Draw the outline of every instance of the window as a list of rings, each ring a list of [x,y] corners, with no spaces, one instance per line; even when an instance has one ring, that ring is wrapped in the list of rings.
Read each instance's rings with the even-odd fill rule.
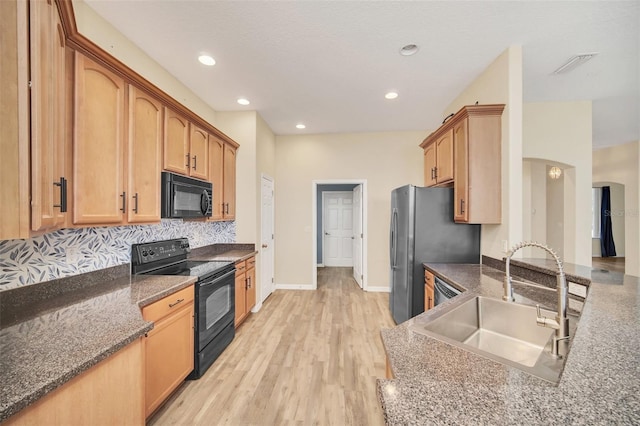
[[[600,238],[601,234],[601,228],[600,230],[601,222],[601,206],[602,192],[602,188],[592,188],[592,238]]]

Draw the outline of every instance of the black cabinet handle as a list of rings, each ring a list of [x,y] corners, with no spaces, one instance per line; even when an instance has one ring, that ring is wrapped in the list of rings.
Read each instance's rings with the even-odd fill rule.
[[[137,214],[138,212],[138,193],[134,193],[136,194],[132,197],[134,200],[134,205],[133,212]]]
[[[188,170],[190,167],[190,153],[187,153],[186,156],[186,166]]]
[[[437,179],[438,176],[437,171],[437,167],[434,167],[434,179]]]
[[[171,308],[179,304],[185,300],[184,297],[183,299],[179,299],[174,303],[167,305]]]
[[[60,203],[52,206],[56,208],[60,208],[61,213],[67,212],[67,181],[65,177],[60,177],[60,181],[52,183],[60,188]]]
[[[193,156],[192,159],[193,157],[193,165],[192,167],[194,170],[197,169],[197,156]]]
[[[431,178],[432,180],[435,179],[434,174],[434,169],[432,166],[431,171]]]
[[[123,191],[120,197],[122,197],[122,206],[120,210],[124,213],[126,210],[126,192]]]
[[[466,200],[462,199],[460,201],[460,209],[461,213],[465,213],[464,204],[465,206],[465,201]]]

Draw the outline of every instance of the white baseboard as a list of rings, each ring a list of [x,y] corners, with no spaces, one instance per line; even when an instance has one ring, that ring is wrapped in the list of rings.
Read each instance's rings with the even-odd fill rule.
[[[262,302],[257,302],[256,304],[251,310],[252,313],[258,313],[262,306]]]
[[[389,287],[387,286],[368,286],[366,290],[366,291],[371,292],[384,292],[389,293],[390,291]]]
[[[275,286],[276,290],[315,290],[315,289],[312,284],[276,284]]]
[[[322,263],[318,264],[317,263],[317,267],[319,268],[323,268],[326,266]]]

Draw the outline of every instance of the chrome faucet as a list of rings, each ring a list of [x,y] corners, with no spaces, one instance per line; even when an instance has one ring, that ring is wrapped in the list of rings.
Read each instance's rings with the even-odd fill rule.
[[[551,354],[558,357],[558,347],[560,341],[569,339],[569,321],[567,316],[568,298],[568,289],[563,267],[562,262],[554,250],[543,244],[535,242],[520,242],[511,248],[507,253],[505,264],[505,276],[503,286],[504,292],[503,297],[503,301],[514,302],[512,282],[528,285],[532,284],[520,281],[513,280],[510,275],[510,261],[515,252],[524,247],[537,247],[543,249],[552,256],[556,263],[558,271],[556,275],[557,279],[557,285],[556,289],[558,302],[556,319],[552,319],[541,316],[540,305],[536,304],[537,314],[536,322],[539,326],[551,328],[555,330]],[[537,285],[532,286],[539,287]]]

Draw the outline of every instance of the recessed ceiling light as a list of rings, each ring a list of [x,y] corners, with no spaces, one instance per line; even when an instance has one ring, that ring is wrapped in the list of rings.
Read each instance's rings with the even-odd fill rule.
[[[599,53],[595,52],[593,53],[587,53],[579,54],[575,55],[570,58],[562,65],[553,72],[553,74],[557,74],[566,73],[572,70],[588,61]]]
[[[390,100],[392,99],[396,99],[398,97],[398,93],[396,92],[389,92],[385,94],[385,98]]]
[[[299,129],[304,129],[307,127],[304,124],[300,123],[296,125],[296,128]]]
[[[245,98],[239,98],[237,101],[238,104],[243,105],[245,106],[250,104],[250,101]]]
[[[404,56],[410,56],[415,54],[418,52],[419,48],[417,45],[413,44],[407,44],[400,49],[400,54]]]
[[[212,66],[215,65],[216,62],[214,58],[208,55],[204,54],[203,54],[199,56],[198,59],[201,63],[208,66]]]

